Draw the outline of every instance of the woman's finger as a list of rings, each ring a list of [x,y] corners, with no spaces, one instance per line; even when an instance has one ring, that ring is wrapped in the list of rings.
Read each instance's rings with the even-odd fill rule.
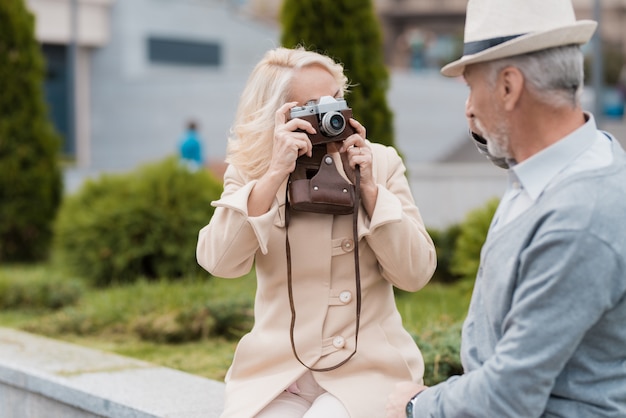
[[[275,125],[277,126],[285,124],[288,118],[287,117],[287,112],[296,105],[297,105],[297,102],[289,102],[284,104],[276,111],[275,116]]]

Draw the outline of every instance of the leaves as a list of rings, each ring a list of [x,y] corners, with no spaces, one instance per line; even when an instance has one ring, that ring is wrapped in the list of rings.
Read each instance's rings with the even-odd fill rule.
[[[47,255],[52,236],[51,226],[60,203],[62,192],[62,179],[58,161],[60,139],[48,119],[43,93],[44,65],[39,46],[34,36],[34,18],[26,9],[22,0],[3,0],[0,5],[0,95],[0,262],[15,261],[34,261],[44,259]]]
[[[74,195],[66,197],[55,225],[55,251],[72,273],[88,279],[97,285],[106,285],[117,282],[131,282],[140,278],[155,279],[165,277],[174,278],[203,272],[197,264],[195,257],[198,230],[208,223],[213,212],[212,201],[219,198],[223,185],[207,171],[190,172],[180,165],[176,158],[169,158],[162,161],[144,166],[124,175],[105,175],[98,179],[89,181]]]

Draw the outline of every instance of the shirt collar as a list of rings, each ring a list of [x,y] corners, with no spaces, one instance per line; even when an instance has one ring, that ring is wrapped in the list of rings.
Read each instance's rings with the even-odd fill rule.
[[[588,139],[593,138],[597,129],[595,121],[593,117],[590,113],[585,112],[586,121],[584,125],[568,135],[524,161],[513,166],[511,168],[517,178],[532,200],[536,200],[552,180],[576,158],[588,148],[593,143]]]

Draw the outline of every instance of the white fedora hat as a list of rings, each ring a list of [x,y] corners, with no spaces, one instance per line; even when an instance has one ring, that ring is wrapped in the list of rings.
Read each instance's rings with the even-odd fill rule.
[[[442,67],[441,74],[451,77],[462,75],[466,65],[508,57],[555,47],[575,44],[582,45],[590,40],[598,23],[590,20],[576,20],[571,0],[468,0],[464,36],[464,49],[462,58]]]

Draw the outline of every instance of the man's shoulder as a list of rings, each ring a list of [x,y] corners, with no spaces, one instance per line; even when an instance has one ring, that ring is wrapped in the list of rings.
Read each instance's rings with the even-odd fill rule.
[[[608,166],[580,173],[560,183],[549,189],[545,194],[551,198],[553,204],[572,205],[580,207],[589,206],[599,207],[606,206],[610,207],[615,205],[619,206],[626,207],[626,159],[621,151],[620,155],[615,153],[613,162]]]
[[[545,231],[552,230],[577,230],[585,234],[592,234],[608,239],[626,233],[626,223],[622,222],[626,210],[626,161],[615,161],[610,166],[579,174],[547,190],[537,203],[538,211],[535,221],[541,224],[540,228]]]

